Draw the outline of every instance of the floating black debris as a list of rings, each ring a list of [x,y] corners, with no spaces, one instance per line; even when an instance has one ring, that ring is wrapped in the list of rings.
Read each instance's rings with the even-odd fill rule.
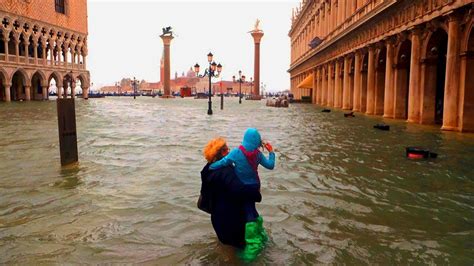
[[[412,159],[422,159],[433,158],[437,158],[438,154],[430,151],[426,149],[419,147],[406,147],[406,157]]]
[[[386,131],[389,131],[390,130],[390,126],[385,124],[378,124],[374,125],[374,128]]]
[[[331,110],[329,109],[323,109],[322,112],[327,113],[331,112]]]

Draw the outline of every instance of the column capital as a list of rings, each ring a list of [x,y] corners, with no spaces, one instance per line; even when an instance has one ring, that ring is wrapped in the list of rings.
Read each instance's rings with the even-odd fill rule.
[[[424,33],[426,29],[425,25],[421,24],[419,25],[417,25],[410,28],[407,30],[409,31],[411,35],[416,35],[420,36]]]
[[[32,43],[36,46],[38,43],[38,38],[34,37],[33,39],[32,37]]]
[[[395,45],[397,42],[397,37],[395,36],[390,36],[384,39],[384,41],[386,46],[390,45],[391,46]]]
[[[17,44],[20,42],[20,34],[14,31],[13,30],[13,35],[12,33],[14,43]]]
[[[384,41],[380,41],[376,43],[375,44],[375,48],[377,49],[381,49],[385,47],[385,41],[383,40]]]
[[[256,44],[261,42],[261,38],[264,36],[264,32],[260,30],[259,31],[255,31],[255,30],[250,32],[254,40],[255,45]]]
[[[457,21],[461,21],[463,19],[464,13],[460,11],[456,10],[453,10],[446,14],[447,20],[448,22]]]
[[[2,29],[2,35],[4,40],[8,42],[10,39],[10,37],[9,36],[11,31],[7,29]]]
[[[164,45],[170,45],[171,41],[175,38],[171,35],[162,35],[164,34],[160,35],[160,37],[163,41]]]

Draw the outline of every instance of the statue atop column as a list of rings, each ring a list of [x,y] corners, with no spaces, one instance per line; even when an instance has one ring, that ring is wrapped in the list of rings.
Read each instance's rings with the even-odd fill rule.
[[[254,29],[251,31],[249,32],[261,32],[263,31],[259,28],[260,24],[260,20],[258,19],[256,19],[256,21],[254,25]]]
[[[171,95],[170,78],[170,47],[171,41],[174,37],[173,36],[172,29],[169,25],[168,27],[162,28],[163,33],[160,36],[163,41],[164,47],[163,52],[164,50],[164,69],[163,73],[164,77],[160,77],[163,82],[163,86],[164,94],[160,97],[163,98],[173,98],[172,93]]]
[[[264,34],[263,30],[260,29],[260,21],[261,20],[257,19],[254,25],[254,29],[250,31],[251,36],[253,37],[254,43],[254,81],[255,87],[254,85],[251,97],[252,100],[259,100],[261,99],[260,92],[260,43],[262,38]]]
[[[169,27],[162,28],[162,36],[171,36],[173,35],[172,28],[171,26],[167,26]]]

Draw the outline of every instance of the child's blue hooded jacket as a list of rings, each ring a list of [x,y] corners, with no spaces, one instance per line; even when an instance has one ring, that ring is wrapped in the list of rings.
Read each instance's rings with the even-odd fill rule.
[[[210,169],[213,170],[226,166],[233,164],[235,168],[235,173],[244,184],[254,184],[259,182],[256,174],[247,160],[245,156],[239,148],[233,148],[229,154],[220,160],[211,164]],[[257,149],[261,144],[261,137],[257,129],[253,128],[248,128],[245,133],[243,138],[242,145],[247,151],[251,152]],[[258,163],[270,170],[274,168],[275,162],[275,156],[274,152],[269,152],[269,160],[259,151],[258,158]]]

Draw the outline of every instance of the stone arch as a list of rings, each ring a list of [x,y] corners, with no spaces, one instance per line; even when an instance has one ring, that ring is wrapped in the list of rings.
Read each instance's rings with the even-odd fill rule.
[[[7,71],[2,67],[0,67],[0,77],[1,81],[0,84],[6,85],[4,84],[10,84],[11,82],[10,78]]]
[[[446,69],[446,59],[448,39],[448,34],[443,28],[439,27],[436,31],[431,32],[428,37],[423,48],[424,52],[422,55],[422,84],[421,88],[422,92],[421,107],[421,122],[431,124],[431,123],[442,124],[443,117],[445,81]]]
[[[34,100],[41,100],[46,99],[47,95],[46,90],[47,92],[47,80],[45,75],[41,70],[37,70],[32,76],[31,81],[31,99]]]
[[[0,68],[0,101],[6,101],[6,93],[5,89],[7,84],[9,84],[9,77],[6,71],[1,67]]]
[[[375,78],[375,93],[374,97],[375,109],[375,115],[383,115],[384,111],[385,82],[387,51],[385,44],[380,48],[379,48],[375,57],[376,58],[375,63],[375,71],[376,69]]]
[[[10,90],[11,99],[14,101],[25,100],[27,97],[27,93],[29,93],[25,90],[30,87],[30,80],[27,72],[23,69],[19,68],[14,71],[13,72],[11,79],[11,85],[12,83]]]
[[[55,93],[54,91],[53,95],[58,95],[59,90],[58,89],[60,86],[62,89],[62,78],[61,74],[55,71],[51,73],[50,73],[48,77],[47,83],[48,89],[48,96],[49,94],[49,93],[52,89],[52,80],[54,80],[55,88]]]
[[[395,57],[394,88],[394,118],[406,119],[408,115],[408,98],[409,92],[410,70],[411,66],[410,62],[411,58],[411,39],[406,39],[397,46]]]

